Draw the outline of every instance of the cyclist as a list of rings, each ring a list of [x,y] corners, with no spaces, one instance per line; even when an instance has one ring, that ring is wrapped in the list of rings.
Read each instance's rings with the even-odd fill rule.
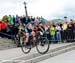
[[[25,24],[24,23],[22,28],[21,28],[23,31],[23,36],[22,36],[24,40],[24,42],[28,43],[29,42],[29,38],[31,37],[28,36],[32,36],[35,41],[36,39],[36,35],[39,30],[41,34],[45,31],[44,26],[42,24],[38,24],[38,26],[34,25],[33,24],[33,27],[31,23],[28,24],[27,25]],[[35,42],[32,43],[35,45]]]
[[[35,34],[33,30],[33,27],[31,23],[27,24],[28,25],[24,24],[23,25],[23,29],[21,28],[23,36],[22,34],[22,38],[23,38],[25,43],[29,43],[29,39],[31,35],[32,36],[34,37],[34,33]]]

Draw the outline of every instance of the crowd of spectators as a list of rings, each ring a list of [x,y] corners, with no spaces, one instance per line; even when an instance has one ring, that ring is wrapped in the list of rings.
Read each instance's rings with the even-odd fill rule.
[[[31,16],[25,17],[24,15],[22,16],[17,16],[19,15],[14,16],[8,15],[10,16],[3,16],[5,17],[1,20],[0,21],[1,26],[0,27],[0,34],[3,38],[5,35],[10,37],[11,36],[13,36],[17,34],[18,33],[18,29],[17,25],[22,26],[24,24],[28,25],[26,24],[31,23],[33,24],[35,22],[33,21],[45,23],[45,19],[42,17],[35,17]],[[3,28],[4,26],[4,30]],[[3,20],[3,21],[2,22],[2,20]],[[3,25],[3,23],[4,23],[4,24]],[[1,32],[2,32],[2,33],[1,34]],[[4,33],[6,34],[3,34]],[[9,35],[7,35],[7,34],[8,34]]]
[[[75,23],[72,21],[68,21],[70,22],[66,22],[53,24],[50,25],[50,40],[61,42],[66,41],[66,42],[69,41],[74,41],[75,37]]]
[[[17,24],[19,24],[19,26],[22,26],[24,24],[28,25],[26,24],[31,23],[33,24],[35,21],[38,22],[42,23],[44,28],[46,31],[47,32],[48,32],[47,36],[48,34],[48,39],[53,42],[54,41],[62,42],[64,40],[74,40],[75,38],[75,24],[73,20],[67,21],[66,23],[66,21],[58,23],[59,22],[55,23],[48,23],[50,22],[46,23],[48,22],[44,20],[43,17],[36,17],[36,18],[32,16],[28,16],[28,17],[23,16],[19,17],[17,14],[14,18],[14,15],[13,18],[10,14],[6,19],[6,22],[5,22],[1,20],[0,21],[0,32],[6,33],[6,34],[15,36],[18,32]],[[1,35],[0,33],[0,35],[4,37],[4,35]]]

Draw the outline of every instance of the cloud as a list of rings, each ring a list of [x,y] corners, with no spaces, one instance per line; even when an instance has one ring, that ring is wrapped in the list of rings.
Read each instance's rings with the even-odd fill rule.
[[[42,16],[50,20],[51,19],[56,18],[60,18],[66,16],[68,16],[70,18],[74,18],[75,16],[75,12],[74,14],[75,10],[75,1],[73,0],[0,0],[0,17],[4,16],[2,15],[7,15],[11,14],[12,15],[17,15],[15,14],[21,15],[25,14],[25,12],[23,2],[26,1],[27,3],[27,5],[28,15],[37,16]]]
[[[66,3],[64,7],[64,8],[63,12],[62,10],[63,16],[67,16],[69,20],[70,19],[73,18],[74,20],[75,16],[75,1],[73,0],[66,0]]]
[[[14,15],[18,14],[21,15],[25,14],[24,11],[24,7],[23,2],[27,0],[0,0],[0,18],[1,18],[5,15],[10,15],[8,14]],[[26,1],[29,3],[29,0]]]
[[[29,13],[30,11],[32,15],[37,16],[43,16],[47,18],[50,18],[47,16],[51,16],[58,13],[63,10],[64,6],[64,3],[66,2],[62,1],[62,2],[59,0],[38,0],[38,1],[31,4],[30,4],[28,8],[30,9]]]

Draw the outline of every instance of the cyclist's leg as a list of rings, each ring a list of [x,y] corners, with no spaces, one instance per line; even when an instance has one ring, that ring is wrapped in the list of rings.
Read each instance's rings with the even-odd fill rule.
[[[27,43],[29,39],[29,33],[26,33],[26,38],[25,42]]]
[[[29,37],[29,33],[25,33],[24,38],[24,42],[28,43]]]
[[[32,35],[34,40],[36,40],[36,36],[35,38],[36,34],[33,30],[31,33],[31,35]]]
[[[34,31],[32,31],[31,34],[33,38],[33,45],[35,45],[36,37],[36,35]]]

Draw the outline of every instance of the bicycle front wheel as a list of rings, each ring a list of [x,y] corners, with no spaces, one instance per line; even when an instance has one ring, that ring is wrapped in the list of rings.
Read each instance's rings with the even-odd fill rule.
[[[38,40],[36,47],[37,51],[41,54],[44,54],[48,52],[49,48],[49,42],[47,38],[45,37],[43,38],[42,36],[40,40]]]

